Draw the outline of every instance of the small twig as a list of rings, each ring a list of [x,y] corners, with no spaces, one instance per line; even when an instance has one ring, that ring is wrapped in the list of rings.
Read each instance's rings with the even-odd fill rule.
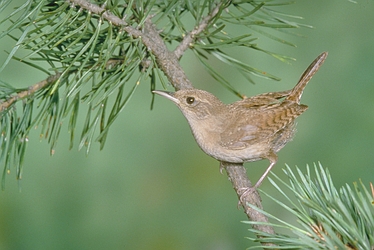
[[[26,98],[33,95],[33,94],[41,89],[42,89],[55,82],[60,78],[62,74],[60,73],[56,73],[55,75],[51,75],[46,79],[39,82],[35,84],[30,86],[27,90],[23,90],[5,100],[5,101],[0,103],[0,112],[4,110],[9,108],[11,105],[19,100]],[[111,68],[123,62],[123,60],[115,59],[111,59],[107,61],[106,65],[106,69]],[[75,71],[69,71],[70,75],[71,74]]]
[[[221,2],[217,4],[217,5],[201,22],[198,26],[186,35],[181,42],[174,51],[175,56],[179,59],[183,54],[190,46],[191,44],[194,40],[196,36],[205,30],[210,23],[212,19],[216,16],[220,9],[223,3],[224,2]]]
[[[7,109],[14,103],[18,100],[25,98],[32,95],[39,90],[53,83],[57,80],[58,80],[61,75],[62,74],[58,73],[57,74],[50,76],[46,79],[35,84],[31,86],[26,90],[19,92],[15,95],[12,96],[5,101],[1,103],[0,104],[0,111]]]
[[[74,6],[78,6],[93,13],[100,15],[105,19],[113,24],[117,26],[121,26],[121,28],[127,32],[130,35],[136,38],[141,36],[142,32],[131,26],[127,24],[124,20],[119,17],[114,15],[109,11],[104,8],[99,6],[95,4],[93,4],[85,0],[69,0]]]

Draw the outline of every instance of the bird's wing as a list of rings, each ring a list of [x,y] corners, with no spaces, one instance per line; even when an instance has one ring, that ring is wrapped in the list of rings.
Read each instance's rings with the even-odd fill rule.
[[[246,148],[251,142],[253,142],[257,141],[260,129],[257,126],[249,124],[239,123],[238,125],[237,123],[233,125],[235,126],[227,127],[226,130],[221,133],[221,142],[222,146],[228,149],[234,150],[238,150]]]
[[[308,106],[291,103],[288,104],[283,102],[274,104],[258,106],[257,108],[242,109],[245,105],[241,107],[238,112],[238,105],[233,112],[236,114],[232,121],[228,121],[228,124],[225,129],[221,134],[221,142],[223,147],[234,150],[244,149],[250,145],[254,145],[260,143],[269,143],[281,132],[291,124],[293,124],[294,119],[306,110]]]
[[[286,90],[288,91],[274,92],[266,93],[247,98],[236,102],[236,106],[237,105],[243,106],[243,108],[250,108],[257,107],[279,103],[281,103],[279,99],[287,97],[290,94],[291,90]]]

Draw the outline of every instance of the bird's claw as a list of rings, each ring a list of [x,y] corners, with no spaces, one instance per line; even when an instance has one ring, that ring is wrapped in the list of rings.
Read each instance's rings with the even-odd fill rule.
[[[244,187],[246,188],[242,188],[238,189],[238,192],[243,192],[240,195],[238,203],[238,209],[241,204],[245,205],[245,199],[244,199],[249,193],[254,192],[256,191],[256,187]]]

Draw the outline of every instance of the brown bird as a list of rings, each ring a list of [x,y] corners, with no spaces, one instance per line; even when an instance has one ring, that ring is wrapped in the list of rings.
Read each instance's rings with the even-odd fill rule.
[[[207,154],[220,161],[232,163],[240,163],[256,161],[263,159],[268,159],[270,164],[263,175],[260,178],[254,187],[259,187],[262,182],[272,168],[276,163],[278,158],[276,153],[286,145],[293,137],[295,133],[295,119],[305,111],[308,107],[300,103],[300,99],[307,84],[325,60],[328,54],[327,52],[322,52],[311,64],[305,71],[296,85],[293,89],[286,91],[266,93],[255,96],[226,105],[210,93],[202,90],[194,89],[190,89],[180,90],[176,92],[156,91],[152,92],[165,97],[176,104],[186,118],[189,124],[195,139],[202,150]]]

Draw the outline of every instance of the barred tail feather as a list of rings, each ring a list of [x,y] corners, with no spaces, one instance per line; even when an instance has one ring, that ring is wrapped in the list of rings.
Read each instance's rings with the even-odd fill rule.
[[[318,70],[325,60],[328,54],[327,52],[323,52],[316,58],[304,72],[301,76],[296,86],[292,89],[290,95],[285,99],[287,100],[295,102],[299,104],[300,103],[300,99],[303,93],[303,91],[307,84]]]

